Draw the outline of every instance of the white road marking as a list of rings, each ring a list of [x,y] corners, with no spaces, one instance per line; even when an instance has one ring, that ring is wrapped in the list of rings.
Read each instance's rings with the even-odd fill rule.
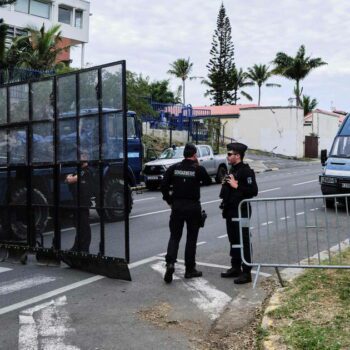
[[[287,217],[281,217],[280,220],[282,221],[288,219],[290,219],[290,216],[285,216]]]
[[[164,262],[159,261],[156,263],[151,265],[151,268],[156,271],[161,275],[164,276],[166,269],[166,263]],[[173,280],[180,280],[180,276],[179,278],[176,274],[173,274]]]
[[[197,262],[196,260],[196,265],[201,266],[214,267],[212,268],[228,269],[232,267],[230,266],[222,265],[209,263],[201,262]],[[259,274],[265,277],[270,277],[271,275],[272,274],[265,273],[260,271]],[[184,263],[184,260],[178,259],[177,258],[178,262]],[[251,273],[253,274],[257,274],[255,273],[257,272],[252,270]]]
[[[282,189],[279,187],[278,188],[274,188],[261,191],[259,191],[259,195],[261,193],[264,193],[274,191]]]
[[[314,208],[309,210],[311,211],[311,212],[319,210],[319,208]]]
[[[46,299],[48,299],[64,293],[71,290],[93,283],[97,281],[105,278],[105,276],[97,275],[86,279],[60,288],[43,294],[37,296],[11,305],[4,307],[0,309],[0,315],[1,315],[20,309],[29,305],[37,303]],[[129,264],[130,269],[146,264],[152,261],[159,260],[159,256],[155,256],[148,258]]]
[[[293,186],[297,186],[310,183],[314,182],[318,182],[318,179],[313,180],[309,181],[308,181],[295,184],[293,184]]]
[[[201,241],[203,242],[198,242],[196,245],[198,246],[203,245],[207,243],[206,241]]]
[[[228,236],[226,235],[228,234],[224,234],[224,235],[219,236],[216,238],[220,239]]]
[[[273,223],[273,221],[267,221],[269,222],[265,222],[261,224],[261,226],[265,226],[269,225]]]
[[[39,348],[45,350],[63,349],[72,350],[79,350],[79,348],[75,346],[66,344],[65,341],[66,335],[75,331],[71,326],[71,320],[68,313],[65,308],[67,301],[66,296],[63,296],[55,300],[50,301],[26,310],[21,311],[19,318],[19,322],[20,326],[19,333],[18,350],[38,350]],[[34,314],[38,314],[36,318]]]
[[[201,277],[199,278],[189,279],[185,281],[181,280],[182,284],[186,290],[191,292],[196,295],[190,299],[199,309],[206,313],[207,313],[210,319],[213,320],[217,319],[228,303],[232,300],[230,296],[223,292],[217,289],[213,286],[206,280]],[[163,262],[159,262],[151,266],[156,271],[158,271],[163,276],[165,272],[165,266]],[[177,264],[176,267],[176,272],[174,273],[174,277],[178,277],[177,272],[184,274],[185,270],[184,266]]]
[[[42,276],[38,275],[40,276],[35,276],[31,278],[24,279],[18,280],[19,279],[9,281],[5,283],[2,283],[1,287],[0,288],[0,295],[4,295],[19,291],[20,291],[34,287],[44,284],[52,282],[56,280],[56,278],[52,277]]]
[[[164,209],[166,210],[161,210],[159,211],[146,213],[137,215],[133,215],[129,217],[131,219],[141,217],[152,215],[153,215],[157,214],[171,211],[171,209]]]
[[[7,306],[0,309],[0,315],[2,315],[13,311],[41,301],[47,299],[51,298],[58,295],[66,292],[80,287],[94,282],[99,280],[105,278],[104,276],[97,275],[87,279],[68,285],[52,291],[48,292],[26,300]]]
[[[139,202],[143,201],[152,200],[156,198],[157,197],[150,197],[146,198],[133,200],[133,202]]]
[[[7,271],[11,271],[13,269],[0,267],[0,273],[7,272]]]
[[[304,212],[299,212],[295,215],[297,216],[305,214]]]

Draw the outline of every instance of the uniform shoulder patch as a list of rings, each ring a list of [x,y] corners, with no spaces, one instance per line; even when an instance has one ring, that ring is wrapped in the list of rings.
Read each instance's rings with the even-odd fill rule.
[[[253,180],[252,182],[252,177],[247,177],[247,182],[248,184],[252,184]]]

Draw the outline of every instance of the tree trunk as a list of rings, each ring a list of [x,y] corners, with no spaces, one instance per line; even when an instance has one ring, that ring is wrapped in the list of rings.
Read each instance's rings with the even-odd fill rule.
[[[299,84],[299,80],[296,80],[296,106],[299,107],[300,105],[300,97]]]
[[[261,94],[261,86],[258,86],[258,106],[260,106]]]
[[[185,106],[185,79],[183,79],[183,103]]]

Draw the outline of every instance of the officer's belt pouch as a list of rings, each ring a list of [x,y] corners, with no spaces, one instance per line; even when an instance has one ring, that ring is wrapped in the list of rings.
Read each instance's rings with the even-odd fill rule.
[[[206,210],[202,210],[201,212],[200,223],[200,227],[204,227],[205,226],[205,222],[207,217],[207,215],[205,211]]]

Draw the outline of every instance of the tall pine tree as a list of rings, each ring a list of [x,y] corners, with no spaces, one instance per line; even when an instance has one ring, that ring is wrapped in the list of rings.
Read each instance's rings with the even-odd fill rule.
[[[234,67],[234,47],[232,42],[230,21],[226,14],[225,6],[222,3],[217,19],[217,27],[213,36],[212,47],[210,51],[211,57],[207,66],[208,70],[208,78],[204,82],[209,88],[206,93],[206,96],[210,96],[215,105],[222,105],[232,100],[230,88],[230,72]]]

